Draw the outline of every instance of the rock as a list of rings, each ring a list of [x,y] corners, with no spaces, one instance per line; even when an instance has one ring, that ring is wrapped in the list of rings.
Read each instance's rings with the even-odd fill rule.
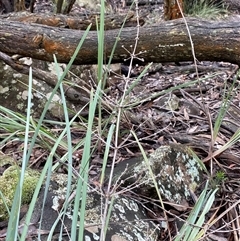
[[[160,147],[149,156],[146,162],[143,157],[139,157],[123,161],[116,166],[114,170],[113,179],[112,183],[127,189],[131,187],[131,191],[141,195],[147,196],[150,199],[157,198],[157,193],[153,180],[155,180],[162,197],[174,205],[184,203],[191,195],[202,180],[203,176],[201,165],[196,157],[189,147],[183,145],[172,144]],[[105,203],[110,201],[114,198],[105,240],[119,240],[124,241],[141,240],[148,240],[155,241],[159,240],[160,231],[163,224],[156,224],[148,218],[145,208],[140,200],[134,199],[120,191],[111,194],[109,200],[106,200],[106,196],[100,190],[96,191],[96,187],[91,187],[89,183],[89,188],[86,199],[86,209],[84,221],[84,236],[85,240],[100,240],[100,236],[102,227],[102,215],[104,211]],[[44,195],[45,191],[43,187],[40,193],[32,216],[28,234],[32,237],[41,234],[41,240],[58,240],[59,236],[63,236],[62,240],[69,240],[69,234],[71,230],[73,211],[73,202],[67,201],[68,206],[64,216],[59,217],[63,204],[66,200],[66,191],[67,175],[63,174],[53,174],[44,204]],[[53,236],[49,237],[49,233],[52,228],[54,229]],[[106,176],[107,178],[111,170],[107,170]],[[53,226],[57,219],[59,221],[55,227]],[[21,223],[25,223],[24,218]],[[75,185],[73,181],[73,189]]]
[[[36,60],[29,58],[22,58],[21,63],[28,66],[31,65],[39,74],[38,76],[40,79],[33,77],[32,84],[32,91],[31,96],[28,92],[29,76],[24,74],[18,73],[9,66],[0,61],[0,76],[1,80],[0,91],[0,105],[13,111],[25,115],[27,110],[27,103],[29,95],[31,99],[31,114],[33,118],[39,118],[41,115],[46,105],[46,103],[50,97],[57,82],[56,71],[56,67],[54,63],[52,63]],[[81,115],[88,116],[88,106],[91,86],[96,87],[97,79],[97,65],[83,65],[77,66],[73,65],[65,78],[66,80],[63,85],[65,97],[65,101],[68,108],[69,117],[73,116],[81,109]],[[58,90],[54,95],[52,99],[44,119],[56,119],[61,120],[65,118],[61,95]],[[116,73],[120,71],[120,64],[110,65],[110,69],[104,68],[105,72],[108,76],[106,85],[109,85]],[[59,71],[61,76],[66,67],[66,64],[59,64]],[[48,77],[43,79],[43,75]]]
[[[1,80],[0,91],[0,105],[7,108],[11,110],[22,114],[26,114],[27,106],[27,100],[30,94],[28,92],[28,85],[29,77],[26,75],[18,73],[11,68],[0,61],[0,76]],[[39,81],[33,78],[33,88],[31,96],[31,113],[34,118],[39,118],[42,112],[47,101],[47,97],[52,93],[53,88],[42,81]],[[59,102],[60,98],[57,94],[55,97],[55,101],[53,101],[47,116],[48,119],[51,116],[56,116],[56,111],[57,105],[59,110],[57,114],[59,116],[63,115],[60,111],[60,106],[61,102]],[[55,111],[52,115],[51,108]]]
[[[147,217],[144,207],[133,199],[129,197],[121,195],[114,196],[113,206],[111,213],[105,240],[119,240],[123,241],[142,240],[156,241],[159,234],[159,229],[157,225]],[[61,210],[61,208],[66,189],[62,185],[64,178],[67,184],[67,175],[61,174],[59,175],[54,175],[50,185],[43,211],[43,216],[41,222],[41,230],[50,231],[59,215],[58,210],[59,205]],[[105,197],[95,192],[88,192],[86,202],[85,225],[86,227],[84,233],[85,240],[99,240],[101,231],[101,216],[105,202]],[[64,225],[64,230],[69,232],[71,228],[71,217],[73,213],[72,203],[68,208],[64,220],[59,221],[54,231],[54,235],[50,240],[58,240],[62,225]],[[36,221],[40,217],[44,195],[44,189],[42,189],[35,207],[35,210],[32,217],[32,222],[35,222],[36,231],[39,227]],[[70,240],[66,232],[64,232],[62,240]],[[49,235],[41,235],[41,241],[46,241]]]
[[[157,193],[154,185],[153,178],[154,177],[161,194],[165,199],[174,204],[179,204],[184,203],[191,196],[191,192],[194,192],[195,188],[201,183],[203,176],[203,170],[197,158],[188,146],[177,144],[171,144],[166,146],[162,146],[154,151],[148,158],[148,163],[145,162],[143,158],[134,158],[120,163],[115,167],[114,172],[113,182],[120,181],[124,184],[120,184],[126,187],[130,185],[136,184],[135,192],[147,196],[157,197]],[[152,177],[149,167],[151,168],[153,175]]]
[[[15,112],[25,115],[27,110],[27,103],[29,95],[31,99],[31,115],[35,118],[39,118],[41,115],[45,106],[53,91],[54,83],[52,82],[50,77],[45,79],[48,81],[38,80],[37,78],[33,78],[32,85],[32,90],[31,97],[28,89],[29,79],[28,75],[18,73],[9,66],[0,61],[0,76],[1,80],[0,91],[0,105],[9,109]],[[70,87],[65,89],[66,104],[69,109],[69,116],[73,116],[76,112],[83,108],[88,102],[88,94],[83,90],[77,91],[81,88],[79,88],[75,91],[75,89]],[[64,119],[64,113],[61,96],[60,92],[56,92],[53,97],[45,117],[47,119]],[[48,63],[43,61],[33,60],[29,58],[23,58],[21,60],[23,64],[31,65],[33,61],[33,67],[41,69],[45,71],[46,75],[56,76],[56,71],[54,63]],[[84,87],[84,81],[80,81],[80,79],[76,77],[80,82],[75,81],[74,85],[78,85],[78,82],[83,89]],[[61,70],[63,73],[64,65],[60,65],[60,72]],[[82,99],[87,100],[83,102],[79,100],[78,95]],[[67,78],[71,78],[69,75]],[[56,77],[55,81],[58,79]],[[88,82],[88,79],[85,81]],[[74,101],[71,99],[74,98]],[[90,78],[88,74],[89,80]]]

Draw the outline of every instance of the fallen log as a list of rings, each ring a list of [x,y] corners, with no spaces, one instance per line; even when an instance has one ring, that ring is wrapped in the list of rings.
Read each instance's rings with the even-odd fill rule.
[[[7,14],[0,16],[0,20],[16,21],[28,23],[35,23],[55,27],[80,30],[86,30],[91,23],[91,30],[97,30],[97,26],[100,21],[100,14],[84,14],[76,16],[70,16],[61,14],[43,13],[31,13],[24,11],[26,12],[20,12],[16,14]],[[105,30],[116,29],[120,29],[124,22],[124,27],[133,27],[137,25],[137,19],[135,14],[133,11],[129,11],[127,15],[125,14],[106,14],[104,20]],[[139,24],[142,25],[144,24],[144,19],[141,17],[139,17]]]
[[[53,54],[55,54],[59,62],[68,62],[73,54],[79,41],[83,37],[84,31],[65,29],[35,24],[30,24],[13,21],[2,20],[0,24],[0,51],[10,55],[17,54],[47,61],[53,61]],[[187,29],[183,19],[177,19],[146,27],[139,27],[139,38],[135,57],[141,58],[146,62],[177,62],[193,60],[192,48]],[[189,18],[187,21],[194,47],[194,49],[197,60],[223,61],[240,64],[240,22],[236,21],[210,21],[193,18]],[[116,48],[113,56],[112,63],[122,62],[130,57],[137,37],[137,27],[123,29],[118,38],[119,30],[111,30],[105,31],[105,60],[108,61],[116,40],[117,42]],[[96,64],[98,57],[98,35],[96,31],[90,31],[84,42],[82,47],[75,60],[75,64]]]

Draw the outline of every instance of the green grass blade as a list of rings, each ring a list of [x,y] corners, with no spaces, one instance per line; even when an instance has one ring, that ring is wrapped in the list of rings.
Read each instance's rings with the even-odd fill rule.
[[[58,82],[52,92],[52,93],[49,98],[45,105],[44,109],[38,122],[38,124],[34,135],[33,138],[34,139],[37,137],[39,130],[43,122],[43,120],[45,117],[47,111],[54,95],[58,89],[63,80],[68,72],[74,61],[82,46],[83,42],[84,42],[91,27],[91,25],[90,24],[84,33],[73,55],[62,75],[60,81],[58,81]],[[27,159],[29,159],[32,152],[33,147],[35,143],[33,142],[32,142],[29,147],[29,151],[27,157]]]
[[[109,130],[106,143],[104,155],[102,168],[100,181],[100,185],[102,185],[104,181],[105,172],[106,168],[109,155],[110,147],[110,146],[114,132],[115,128],[115,124],[112,124],[109,129]]]
[[[24,148],[21,171],[19,176],[18,185],[17,185],[12,206],[9,221],[7,226],[12,228],[8,230],[6,240],[6,241],[10,241],[17,240],[18,230],[20,212],[22,195],[25,171],[28,163],[28,159],[26,158],[28,149],[28,140],[30,124],[31,105],[32,85],[32,69],[30,66],[29,73],[29,86],[28,90],[29,96],[28,94],[27,111],[27,117],[25,133]]]
[[[233,92],[234,89],[239,75],[240,75],[240,71],[238,71],[235,78],[234,77],[233,83],[232,83],[228,92],[226,91],[227,85],[226,81],[225,80],[225,85],[223,97],[222,104],[216,120],[214,125],[213,136],[213,141],[215,142],[216,139],[219,132],[220,127],[222,123],[223,119],[226,114],[227,110],[228,110],[231,103],[231,99],[234,97]]]
[[[215,189],[215,190],[209,192],[210,195],[211,193],[210,197],[207,197],[206,200],[206,204],[205,204],[202,212],[196,223],[196,225],[193,229],[190,236],[190,240],[196,240],[196,241],[200,239],[203,234],[204,234],[203,229],[201,230],[203,231],[199,232],[200,228],[204,223],[206,214],[208,213],[211,208],[213,203],[215,199],[215,195],[218,190],[219,189]]]
[[[182,227],[179,233],[175,239],[173,240],[176,241],[197,241],[204,234],[204,230],[202,228],[203,223],[204,224],[206,215],[209,211],[215,199],[215,195],[218,189],[207,191],[208,189],[208,182],[207,182],[205,187],[195,205],[188,218]],[[198,231],[202,229],[200,232]]]
[[[204,198],[205,198],[208,186],[208,182],[207,182],[204,189],[201,194],[189,216],[187,220],[182,227],[179,233],[175,239],[174,241],[184,241],[188,240],[190,234],[192,229],[192,226],[195,222],[196,221],[200,211],[204,202]]]
[[[74,202],[74,208],[72,220],[71,237],[72,240],[81,240],[83,239],[84,227],[84,221],[86,204],[87,192],[88,175],[90,155],[91,153],[90,148],[91,150],[91,142],[93,122],[95,114],[97,103],[99,99],[99,95],[101,91],[101,81],[100,81],[97,88],[96,92],[93,99],[93,93],[91,90],[90,101],[88,121],[88,127],[86,135],[85,140],[84,148],[81,163],[80,170],[79,172],[80,176],[77,183],[76,194]],[[80,221],[78,224],[79,214],[79,208],[81,202],[80,213]],[[75,229],[79,226],[78,239],[77,238],[76,233],[77,235],[77,230]]]
[[[89,31],[91,27],[91,25],[90,25],[85,32],[76,49],[67,67],[61,76],[61,78],[58,82],[53,91],[51,96],[46,104],[41,116],[36,127],[35,132],[33,136],[33,140],[30,145],[28,154],[26,158],[28,161],[32,151],[33,147],[35,143],[35,141],[41,129],[44,117],[45,117],[49,105],[53,96],[56,92],[73,63],[73,62],[77,55]],[[66,129],[65,127],[65,131],[62,132],[57,141],[55,139],[54,145],[45,165],[38,183],[38,185],[34,193],[32,203],[31,201],[26,219],[26,224],[23,229],[22,236],[22,241],[26,239],[25,238],[27,234],[27,227],[30,222],[31,217],[37,197],[38,194],[43,183],[43,179],[45,176],[47,172],[48,168],[52,166],[52,158],[57,149],[59,144],[65,135]]]

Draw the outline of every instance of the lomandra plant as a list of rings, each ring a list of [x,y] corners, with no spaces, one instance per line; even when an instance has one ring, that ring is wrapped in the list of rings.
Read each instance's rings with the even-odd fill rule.
[[[76,116],[69,122],[68,115],[66,105],[64,102],[64,95],[62,86],[62,82],[67,73],[72,65],[74,60],[78,53],[89,31],[91,26],[89,26],[86,31],[79,43],[73,56],[62,75],[60,76],[58,71],[56,70],[58,77],[58,82],[53,91],[49,99],[46,104],[41,116],[36,125],[33,125],[31,119],[31,101],[32,85],[31,87],[32,79],[32,73],[30,67],[29,78],[29,87],[28,91],[29,95],[26,121],[23,116],[22,121],[25,121],[24,144],[21,173],[20,171],[19,176],[19,181],[16,190],[11,210],[8,224],[8,228],[6,236],[6,241],[13,241],[18,240],[25,241],[27,236],[28,226],[29,228],[30,221],[39,192],[44,183],[47,191],[48,190],[51,173],[53,168],[52,165],[54,156],[57,148],[61,144],[66,133],[68,138],[67,145],[69,149],[69,153],[68,160],[70,162],[69,169],[72,165],[71,161],[72,150],[71,143],[70,126],[72,122]],[[21,203],[22,191],[24,176],[28,162],[34,146],[39,138],[43,133],[42,128],[44,118],[54,95],[59,88],[63,99],[63,105],[65,112],[65,127],[62,132],[58,137],[54,139],[54,144],[49,155],[42,171],[31,202],[29,206],[28,212],[26,216],[25,222],[21,228],[21,234],[18,233],[19,222],[19,218]],[[70,186],[72,173],[70,168],[68,178],[69,182],[66,195],[69,196],[70,190]],[[32,135],[31,132],[34,127],[34,134]],[[30,140],[29,136],[32,136]],[[57,67],[57,63],[55,60],[56,65]]]
[[[174,240],[175,241],[197,241],[204,236],[205,232],[204,223],[205,225],[206,220],[206,216],[211,208],[213,203],[215,199],[215,195],[218,189],[219,188],[213,189],[215,190],[208,189],[208,182],[207,182],[205,187],[194,206],[187,219]]]
[[[77,180],[74,200],[72,201],[74,210],[72,218],[72,226],[69,235],[69,240],[83,240],[85,211],[87,200],[88,174],[89,168],[89,163],[92,151],[92,138],[95,131],[94,121],[96,109],[98,105],[99,132],[101,135],[101,99],[103,84],[103,63],[104,29],[104,0],[101,0],[101,12],[100,23],[98,31],[98,83],[96,91],[92,90],[90,96],[87,130],[84,139],[77,145],[73,147],[71,137],[71,126],[73,122],[80,113],[78,113],[70,120],[68,110],[65,102],[65,98],[62,83],[65,77],[73,63],[89,31],[91,26],[88,27],[64,72],[61,75],[58,65],[57,60],[54,55],[56,70],[58,81],[45,107],[39,120],[35,122],[31,117],[31,101],[29,97],[28,102],[27,118],[21,117],[15,121],[22,124],[22,129],[21,136],[24,141],[24,150],[22,163],[23,163],[18,186],[17,186],[9,220],[8,227],[12,227],[7,230],[6,241],[26,240],[28,233],[28,229],[35,204],[37,200],[40,189],[44,186],[46,190],[44,196],[42,206],[43,207],[39,223],[39,230],[41,230],[41,222],[44,214],[44,207],[49,187],[52,174],[59,163],[53,165],[53,159],[59,146],[64,145],[64,148],[68,150],[67,154],[62,157],[59,157],[61,162],[67,162],[68,170],[68,177],[67,179],[65,201],[62,206],[57,219],[49,232],[47,240],[52,240],[55,228],[57,224],[64,216],[68,207],[70,195],[72,194],[73,152],[78,148],[83,148],[82,158]],[[29,161],[30,156],[35,145],[43,136],[48,138],[43,138],[42,140],[50,139],[51,141],[48,146],[51,149],[43,168],[31,202],[24,223],[21,228],[21,234],[18,233],[20,208],[21,204],[22,188],[22,184],[25,171]],[[55,137],[44,131],[44,121],[46,113],[54,95],[58,90],[60,91],[64,112],[64,122],[61,122],[61,126],[64,126],[61,132]],[[114,134],[115,125],[111,124],[105,145],[103,169],[101,182],[103,182],[107,160],[111,142]],[[103,218],[103,226],[101,236],[101,240],[105,240],[104,238],[106,233],[108,220],[111,212],[108,206]],[[29,78],[29,96],[31,96],[32,88],[32,74],[30,69]],[[41,240],[41,235],[39,231],[37,240]],[[60,231],[59,240],[61,240],[62,234]],[[4,126],[7,128],[12,124]],[[65,229],[62,225],[62,231]]]

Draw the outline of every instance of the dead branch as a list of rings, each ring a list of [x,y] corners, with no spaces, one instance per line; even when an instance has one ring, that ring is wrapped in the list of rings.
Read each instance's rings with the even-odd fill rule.
[[[58,28],[36,24],[31,24],[14,21],[2,20],[0,23],[0,51],[10,55],[17,54],[47,61],[53,61],[53,54],[55,54],[59,62],[68,62],[73,54],[79,41],[83,37],[84,31]],[[147,27],[140,27],[140,38],[138,43],[136,58],[142,59],[146,62],[172,62],[189,61],[193,60],[191,47],[185,24],[182,19],[179,19],[165,22],[156,25]],[[187,20],[194,45],[194,49],[198,60],[223,61],[240,64],[240,22],[234,21],[210,21],[191,18]],[[105,59],[108,61],[116,40],[117,42],[116,48],[113,56],[112,63],[122,62],[130,57],[135,40],[137,29],[132,27],[123,29],[119,36],[119,30],[111,30],[105,31]],[[96,64],[98,57],[98,36],[96,31],[90,31],[84,42],[82,47],[75,60],[75,64]]]

